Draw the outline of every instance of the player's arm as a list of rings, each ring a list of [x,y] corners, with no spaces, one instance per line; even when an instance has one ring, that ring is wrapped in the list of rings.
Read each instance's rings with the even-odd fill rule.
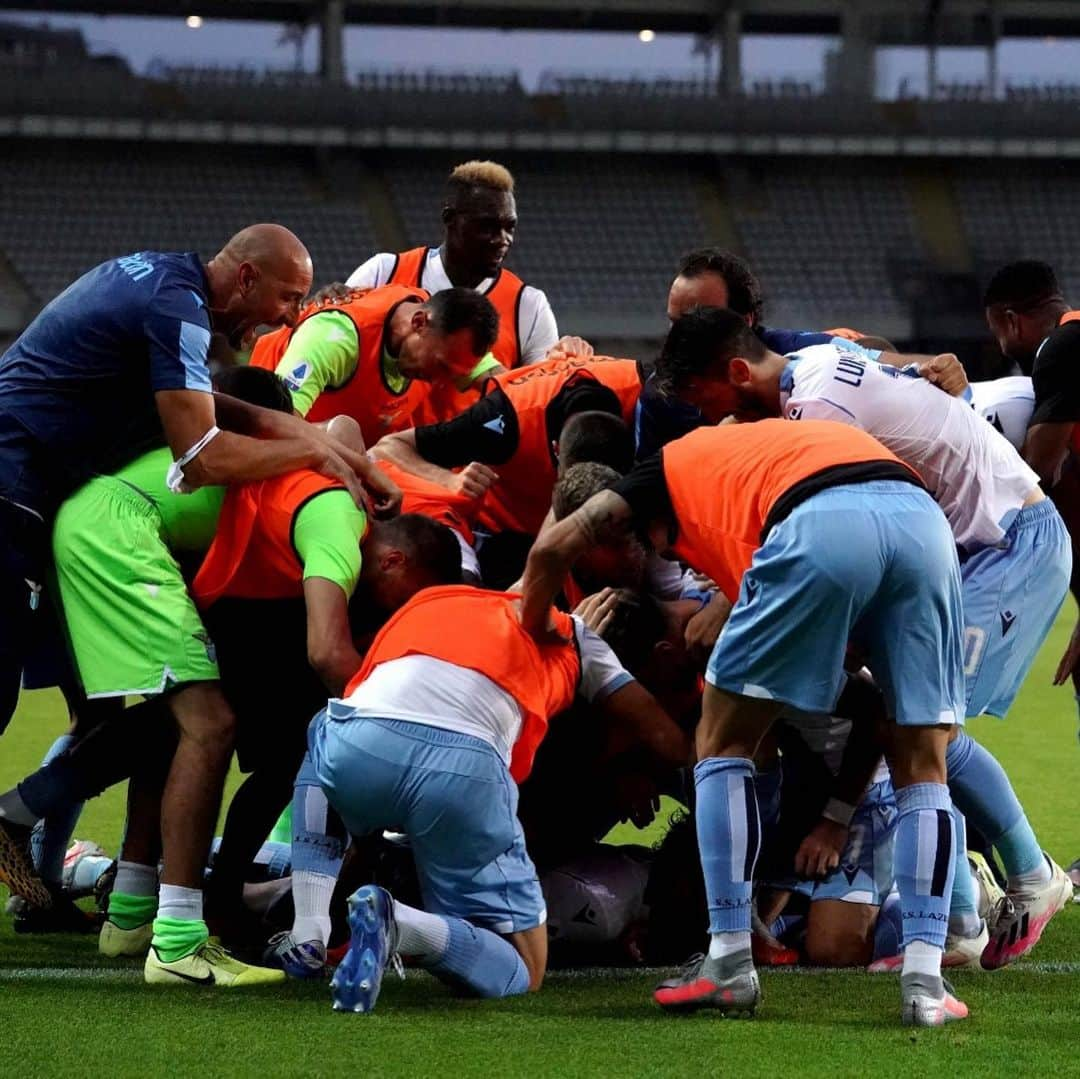
[[[615,727],[623,732],[631,743],[646,750],[654,762],[664,770],[681,768],[693,763],[692,745],[689,738],[668,715],[655,698],[637,680],[630,680],[598,702],[598,707]]]
[[[521,344],[521,361],[524,366],[540,362],[546,359],[559,340],[559,334],[556,320],[546,294],[541,290],[526,286],[520,313],[518,331]]]
[[[291,393],[294,409],[299,416],[306,416],[317,398],[326,390],[341,387],[355,374],[359,353],[359,338],[355,324],[344,312],[331,309],[309,317],[296,329],[275,371],[285,381]]]
[[[480,496],[499,478],[490,466],[504,463],[512,457],[519,443],[519,430],[516,412],[504,393],[497,388],[459,415],[445,422],[432,424],[392,434],[381,439],[372,450],[374,457],[389,460],[404,470],[471,498]],[[450,471],[456,468],[465,468],[460,474]]]
[[[970,386],[965,371],[956,354],[946,353],[936,355],[914,354],[902,354],[894,352],[869,349],[854,343],[850,343],[843,346],[845,350],[852,351],[856,349],[867,358],[886,366],[900,368],[914,366],[921,377],[953,396],[962,396]]]
[[[570,570],[578,559],[591,548],[623,540],[631,534],[634,526],[634,511],[629,501],[611,489],[592,497],[574,513],[544,529],[530,550],[522,580],[522,625],[534,636],[543,637],[547,629],[549,611]]]
[[[309,662],[331,694],[339,696],[348,681],[361,665],[361,657],[354,647],[348,614],[348,603],[359,577],[361,565],[360,543],[366,527],[366,520],[344,491],[332,490],[317,495],[299,510],[293,524],[293,542],[303,566],[303,585],[307,622],[307,649]]]
[[[347,287],[370,289],[386,284],[389,280],[396,262],[396,256],[392,253],[383,252],[373,256],[356,268],[346,281]]]

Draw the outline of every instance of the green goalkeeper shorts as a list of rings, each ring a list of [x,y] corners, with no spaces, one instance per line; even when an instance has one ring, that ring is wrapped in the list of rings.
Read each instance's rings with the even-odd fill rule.
[[[219,679],[214,649],[185,584],[180,567],[162,539],[162,520],[153,504],[121,480],[103,476],[92,481],[64,503],[57,516],[53,534],[55,566],[68,633],[83,688],[89,698],[160,693],[175,684]]]

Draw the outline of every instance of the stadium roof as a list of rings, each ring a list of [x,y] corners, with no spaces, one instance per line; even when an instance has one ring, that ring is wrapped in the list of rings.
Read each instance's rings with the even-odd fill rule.
[[[1080,5],[1073,0],[866,0],[855,5],[846,0],[649,0],[362,0],[344,0],[345,19],[352,23],[412,25],[480,26],[514,28],[578,28],[636,30],[645,27],[666,31],[707,33],[733,9],[740,11],[742,28],[745,33],[818,34],[840,34],[846,13],[854,12],[877,44],[925,44],[932,40],[943,45],[984,45],[1001,36],[1080,36]],[[42,11],[123,15],[201,15],[205,17],[278,21],[316,20],[326,0],[48,0],[36,6]],[[26,10],[26,0],[0,0],[0,9]]]

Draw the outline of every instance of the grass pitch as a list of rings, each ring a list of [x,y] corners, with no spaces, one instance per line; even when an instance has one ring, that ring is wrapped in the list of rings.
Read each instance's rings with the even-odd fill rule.
[[[388,976],[376,1013],[366,1017],[332,1013],[327,986],[293,983],[271,991],[150,990],[142,984],[140,963],[100,963],[94,938],[16,937],[0,914],[0,1075],[219,1076],[499,1076],[532,1075],[695,1076],[738,1074],[855,1077],[986,1075],[1080,1075],[1080,906],[1071,906],[1052,923],[1033,957],[1006,971],[957,975],[953,982],[973,1014],[968,1021],[943,1030],[912,1032],[899,1027],[897,979],[854,972],[797,971],[762,974],[765,1002],[753,1022],[722,1021],[709,1014],[679,1019],[660,1014],[649,998],[658,971],[552,973],[541,994],[498,1003],[456,999],[433,979],[411,970],[405,983]],[[1080,772],[1076,711],[1070,688],[1054,690],[1049,681],[1075,616],[1068,605],[1008,720],[976,719],[969,729],[1003,761],[1045,847],[1064,865],[1080,855],[1077,800]],[[59,698],[52,693],[25,694],[11,727],[0,742],[0,785],[6,787],[33,768],[65,723]],[[116,789],[87,807],[76,833],[111,847],[119,841],[123,793]],[[623,829],[615,838],[643,840],[633,829]]]

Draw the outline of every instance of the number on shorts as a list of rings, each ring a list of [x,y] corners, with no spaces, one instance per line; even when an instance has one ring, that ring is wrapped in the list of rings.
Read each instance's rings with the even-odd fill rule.
[[[981,660],[986,641],[986,634],[980,627],[966,627],[964,635],[964,674],[969,677],[975,674]]]

